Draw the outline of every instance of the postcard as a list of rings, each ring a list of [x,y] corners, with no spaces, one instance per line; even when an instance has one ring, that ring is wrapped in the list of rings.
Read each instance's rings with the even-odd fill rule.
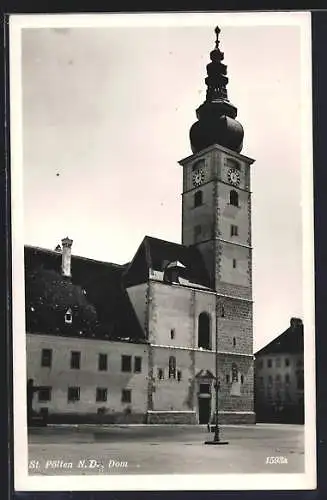
[[[11,15],[9,25],[13,315],[14,478],[16,491],[315,489],[316,485],[315,412],[315,356],[313,236],[311,77],[311,21],[309,12],[203,13]]]

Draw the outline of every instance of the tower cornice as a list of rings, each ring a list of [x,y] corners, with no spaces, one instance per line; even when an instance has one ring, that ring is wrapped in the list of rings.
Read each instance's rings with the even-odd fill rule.
[[[221,151],[237,159],[243,160],[250,165],[254,163],[255,159],[249,157],[236,152],[230,149],[225,147],[218,144],[213,144],[200,151],[182,159],[178,162],[181,166],[185,166],[184,165],[192,160],[195,160],[210,152],[210,151],[217,150]]]

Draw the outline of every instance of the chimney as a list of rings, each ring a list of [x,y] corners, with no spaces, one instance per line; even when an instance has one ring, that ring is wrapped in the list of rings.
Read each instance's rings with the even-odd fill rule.
[[[71,277],[71,249],[73,241],[67,237],[63,239],[62,240],[62,275],[66,277]]]
[[[290,325],[292,329],[298,328],[302,326],[303,324],[301,319],[299,318],[292,317],[290,321]]]

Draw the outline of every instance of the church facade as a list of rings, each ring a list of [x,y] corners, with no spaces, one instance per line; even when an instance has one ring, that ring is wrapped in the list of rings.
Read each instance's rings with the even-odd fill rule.
[[[219,418],[220,423],[255,423],[254,386],[251,213],[251,166],[254,160],[242,154],[243,128],[236,118],[237,110],[228,99],[226,87],[228,80],[224,56],[219,47],[219,28],[216,28],[216,43],[207,66],[207,93],[205,102],[197,109],[197,120],[190,129],[192,155],[180,161],[183,177],[182,210],[182,243],[178,244],[146,236],[130,262],[124,265],[96,261],[72,255],[72,241],[67,238],[53,251],[25,246],[27,354],[28,399],[30,412],[46,412],[50,421],[78,421],[206,424],[212,420],[216,405],[215,396],[217,382]]]

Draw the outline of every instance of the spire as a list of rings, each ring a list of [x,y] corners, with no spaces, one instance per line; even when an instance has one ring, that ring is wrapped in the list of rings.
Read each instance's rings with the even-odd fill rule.
[[[206,66],[207,74],[205,81],[207,88],[205,101],[196,111],[198,121],[192,125],[190,132],[191,146],[194,153],[199,151],[213,144],[218,144],[238,152],[242,151],[242,146],[244,133],[241,124],[235,120],[237,113],[237,108],[231,104],[228,99],[227,88],[228,81],[227,72],[227,66],[222,62],[224,59],[224,54],[219,47],[220,43],[219,36],[221,31],[218,25],[214,30],[216,35],[215,48],[211,51],[210,56],[211,62]]]
[[[217,99],[227,99],[227,91],[226,87],[228,82],[227,73],[227,66],[220,61],[224,61],[224,53],[219,49],[220,39],[219,41],[220,28],[217,26],[215,30],[216,35],[215,48],[210,54],[211,63],[207,64],[207,77],[205,80],[207,87],[206,101],[211,102]]]

